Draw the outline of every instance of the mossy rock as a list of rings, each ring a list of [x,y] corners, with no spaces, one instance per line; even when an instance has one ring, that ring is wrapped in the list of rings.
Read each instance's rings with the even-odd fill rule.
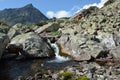
[[[70,78],[74,75],[70,72],[63,72],[63,73],[59,75],[62,77],[66,78]]]
[[[90,80],[88,77],[84,76],[80,76],[77,78],[73,78],[70,80]]]

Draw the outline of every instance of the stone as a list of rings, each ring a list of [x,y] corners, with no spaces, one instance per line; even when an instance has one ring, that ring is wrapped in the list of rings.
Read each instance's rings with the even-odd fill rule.
[[[39,72],[34,75],[35,80],[41,79],[43,75],[41,72]]]
[[[9,30],[7,35],[8,35],[10,39],[11,39],[17,35],[28,32],[31,30],[27,27],[29,26],[23,25],[21,23],[17,23],[19,24],[16,24],[9,29],[11,30]]]
[[[61,36],[59,40],[56,42],[60,45],[61,49],[61,52],[65,53],[73,57],[75,61],[76,60],[79,60],[77,61],[81,60],[80,61],[83,60],[90,60],[91,58],[90,53],[86,53],[85,50],[81,50],[80,46],[81,46],[86,43],[87,39],[88,38],[80,37],[80,35],[72,36],[69,37],[68,35],[64,35],[62,36]]]
[[[73,55],[74,59],[74,60],[78,61],[82,61],[89,60],[91,59],[91,55],[89,51],[84,51],[86,50],[83,51],[82,49],[78,55]]]
[[[9,38],[6,34],[2,33],[0,33],[0,60],[2,56],[4,51],[5,51],[5,49],[10,40]]]
[[[101,47],[98,46],[100,45],[95,45],[90,47],[90,52],[89,52],[93,58],[102,57],[107,54],[104,53],[104,49]]]
[[[54,51],[50,45],[46,42],[45,42],[43,38],[40,37],[40,36],[33,32],[28,32],[30,33],[26,33],[24,34],[18,35],[12,39],[10,43],[8,47],[11,48],[12,50],[12,47],[9,47],[11,45],[15,45],[17,49],[18,46],[18,52],[19,52],[26,57],[31,58],[38,58],[51,57],[55,56]]]
[[[115,40],[114,42],[113,35],[112,34],[99,31],[97,36],[95,37],[100,40],[101,44],[102,44],[109,49],[111,49],[115,47],[116,47]]]
[[[54,79],[56,79],[60,76],[57,74],[53,74],[52,77]]]
[[[10,27],[8,25],[4,25],[0,24],[0,32],[6,34],[8,33]]]
[[[119,32],[115,32],[113,35],[113,38],[117,47],[118,46],[120,45],[120,36]]]
[[[34,31],[39,34],[43,32],[53,32],[58,31],[58,30],[60,27],[60,25],[56,22],[53,23],[49,23],[41,27]]]
[[[89,34],[93,34],[97,31],[96,30],[89,27],[87,30],[87,31]]]
[[[8,35],[10,39],[11,39],[18,34],[20,33],[16,33],[18,32],[16,30],[11,28],[8,32]]]
[[[119,58],[120,60],[120,46],[119,46],[115,48],[110,50],[110,54],[115,58]]]
[[[24,80],[26,79],[22,76],[18,76],[17,80]]]

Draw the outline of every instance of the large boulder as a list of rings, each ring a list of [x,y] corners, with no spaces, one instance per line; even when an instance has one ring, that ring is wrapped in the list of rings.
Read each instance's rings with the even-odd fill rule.
[[[12,39],[8,47],[10,47],[8,48],[12,51],[11,49],[16,50],[11,47],[10,48],[11,44],[14,48],[16,45],[16,49],[21,51],[15,51],[13,52],[18,52],[27,57],[33,58],[37,58],[35,57],[40,58],[47,57],[51,57],[55,56],[54,51],[48,43],[42,38],[38,35],[33,32],[31,32],[27,33],[18,35]]]
[[[0,58],[1,60],[1,56],[2,56],[5,49],[10,40],[9,39],[7,35],[3,33],[0,33]]]
[[[35,31],[35,32],[41,34],[39,33],[46,32],[52,32],[59,31],[57,30],[61,27],[60,26],[57,22],[52,22],[54,23],[49,23],[41,27],[36,30]]]
[[[64,53],[65,53],[71,56],[76,60],[80,61],[85,60],[90,60],[91,59],[91,55],[90,52],[86,52],[87,49],[86,46],[83,46],[84,49],[83,50],[81,46],[85,44],[87,40],[86,38],[82,37],[79,36],[81,35],[74,36],[64,35],[63,34],[57,42],[60,46],[61,48],[61,52]]]
[[[90,39],[86,37],[86,38],[82,36],[80,34],[75,36],[69,35],[62,35],[58,41],[56,42],[60,45],[61,49],[61,52],[69,55],[73,57],[75,61],[76,60],[78,61],[91,60],[93,58],[105,58],[107,57],[109,52],[108,49],[104,48],[104,45],[93,40],[88,40]]]
[[[11,27],[9,31],[8,30],[8,35],[10,39],[11,39],[17,35],[24,33],[26,33],[30,31],[31,30],[27,27],[29,26],[23,25],[20,23],[17,24]]]

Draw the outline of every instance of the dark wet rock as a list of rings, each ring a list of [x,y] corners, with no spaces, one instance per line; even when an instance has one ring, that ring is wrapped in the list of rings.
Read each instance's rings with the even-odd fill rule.
[[[4,51],[5,51],[5,49],[10,40],[9,41],[9,37],[5,34],[4,33],[0,33],[0,60],[2,56]]]
[[[8,44],[4,52],[2,59],[14,59],[19,55],[21,55],[20,52],[22,49],[22,45],[18,44],[14,45],[15,44]],[[18,46],[19,45],[21,46]]]
[[[22,76],[20,76],[16,79],[19,80],[24,80],[26,79]]]
[[[18,55],[19,54],[15,54],[7,53],[8,54],[4,54],[2,57],[2,59],[15,59]]]

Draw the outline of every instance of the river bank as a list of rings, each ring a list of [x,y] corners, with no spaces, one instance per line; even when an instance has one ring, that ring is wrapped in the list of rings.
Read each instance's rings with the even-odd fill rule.
[[[72,61],[68,61],[60,63],[54,62],[48,62],[52,59],[41,59],[43,60],[39,59],[33,59],[35,60],[29,59],[25,59],[27,60],[1,60],[0,63],[0,75],[1,73],[0,78],[0,80],[15,80],[20,76],[22,76],[26,78],[29,76],[33,76],[38,72],[42,72],[40,73],[44,74],[44,72],[50,71],[52,72],[60,70],[67,66],[70,66],[76,64],[76,62]]]
[[[72,60],[59,63],[55,62],[48,62],[52,59],[41,59],[43,60],[37,59],[32,60],[28,59],[29,60],[25,59],[27,60],[1,60],[0,63],[0,80],[81,80],[80,78],[84,77],[88,78],[84,80],[119,80],[120,76],[120,66],[119,61],[110,62],[102,62],[101,60],[101,63],[91,62],[85,61],[81,62],[77,62]]]

